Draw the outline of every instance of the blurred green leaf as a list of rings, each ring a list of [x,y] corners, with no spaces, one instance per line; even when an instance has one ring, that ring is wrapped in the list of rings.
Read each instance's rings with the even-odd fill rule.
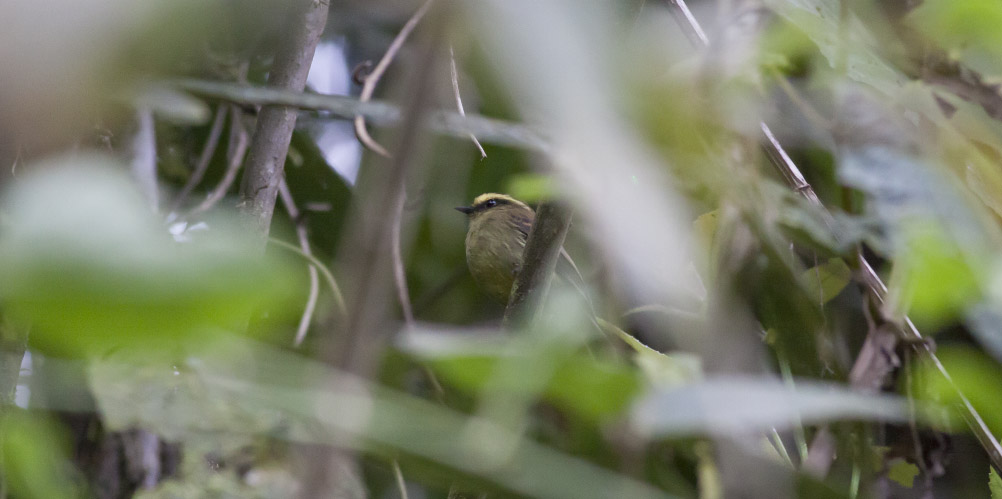
[[[411,455],[491,481],[506,490],[531,497],[601,499],[612,497],[666,498],[671,496],[634,479],[539,444],[486,419],[463,415],[431,402],[380,387],[340,373],[307,358],[235,336],[219,336],[172,374],[169,367],[141,359],[153,372],[126,394],[113,393],[122,385],[105,383],[130,371],[137,363],[124,356],[96,361],[122,365],[95,366],[95,371],[108,373],[95,379],[93,386],[116,400],[112,403],[102,402],[102,409],[112,420],[157,428],[171,428],[184,439],[199,441],[214,433],[251,436],[255,434],[301,442],[335,444],[378,454]],[[182,400],[193,387],[197,396],[187,401]]]
[[[837,385],[798,381],[793,389],[778,380],[749,378],[716,378],[684,386],[656,390],[638,401],[633,409],[632,422],[642,434],[665,437],[670,436],[720,434],[748,434],[776,428],[780,429],[802,424],[845,419],[874,419],[886,421],[906,421],[905,403],[897,398],[864,395]]]
[[[892,461],[888,470],[888,478],[906,488],[912,488],[915,478],[919,472],[918,466],[903,459],[899,458]]]
[[[818,297],[820,303],[826,303],[838,295],[848,284],[851,280],[851,270],[841,258],[832,258],[827,262],[803,271],[800,275],[806,283],[810,296]]]
[[[2,446],[4,478],[14,497],[21,498],[54,499],[80,497],[75,485],[68,454],[65,449],[62,433],[55,423],[46,419],[40,414],[16,410],[6,410],[0,429],[3,433],[0,443]]]
[[[1002,75],[1002,48],[1002,33],[997,29],[1002,23],[1002,4],[989,0],[926,0],[911,12],[909,18],[913,25],[970,67],[982,73],[990,79],[995,79]]]
[[[1002,479],[994,468],[989,467],[989,488],[991,499],[1002,499]]]
[[[537,380],[520,378],[520,376],[533,376],[531,370],[504,370],[511,378],[495,380],[499,368],[521,356],[528,355],[512,343],[501,341],[485,341],[429,332],[409,333],[404,349],[431,367],[444,381],[465,391],[476,393],[481,391],[490,384],[496,383],[504,390],[530,390]],[[641,381],[636,372],[627,366],[601,361],[585,354],[560,355],[548,357],[554,364],[552,374],[541,395],[557,405],[593,420],[603,420],[619,415],[640,391]]]
[[[955,318],[969,306],[974,304],[981,296],[982,282],[981,273],[975,270],[962,251],[934,227],[916,227],[908,231],[908,249],[899,260],[904,276],[903,292],[910,302],[909,313],[919,326],[935,327]]]
[[[260,256],[254,249],[256,244],[227,230],[228,222],[219,219],[204,236],[183,244],[175,242],[119,167],[109,158],[80,156],[54,160],[39,166],[37,174],[23,178],[7,190],[4,207],[10,217],[0,240],[0,276],[5,284],[0,293],[14,318],[32,323],[32,344],[47,351],[73,356],[122,344],[144,344],[153,351],[214,327],[241,327],[256,307],[267,303],[271,314],[289,313],[297,283],[306,272],[283,255]]]
[[[950,380],[943,376],[938,368],[930,361],[922,362],[916,376],[920,386],[915,395],[924,400],[952,408],[959,408],[962,402],[958,393],[963,393],[995,435],[1002,433],[1002,407],[997,403],[1002,396],[1002,366],[992,360],[983,353],[970,347],[942,346],[937,351],[937,356],[944,370],[949,373]],[[959,411],[955,421],[962,421]]]
[[[703,214],[696,218],[692,225],[694,237],[702,244],[701,248],[705,251],[709,251],[713,247],[719,222],[719,213],[717,209]]]
[[[554,197],[555,191],[552,178],[544,175],[531,173],[512,175],[508,180],[505,192],[514,197],[527,203],[535,203]]]

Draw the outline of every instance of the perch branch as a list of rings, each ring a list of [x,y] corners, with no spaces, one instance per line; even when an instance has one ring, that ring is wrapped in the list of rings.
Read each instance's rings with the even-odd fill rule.
[[[504,325],[509,328],[516,319],[531,319],[547,290],[571,221],[572,210],[568,206],[558,202],[546,202],[540,206],[529,234],[523,254],[523,264],[515,280],[504,316]]]
[[[297,117],[295,108],[279,105],[266,105],[261,108],[247,159],[247,164],[241,189],[241,210],[248,219],[252,221],[259,235],[264,236],[268,235],[277,195],[278,185],[283,173],[284,165]],[[276,51],[268,80],[270,87],[300,92],[304,89],[317,44],[327,21],[329,1],[300,0],[289,20],[289,28],[286,38]]]

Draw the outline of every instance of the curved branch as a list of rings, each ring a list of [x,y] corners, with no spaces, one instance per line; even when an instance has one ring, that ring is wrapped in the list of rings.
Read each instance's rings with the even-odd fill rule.
[[[215,153],[222,133],[226,115],[227,106],[223,105],[219,105],[209,131],[206,141],[195,168],[187,181],[175,199],[167,213],[174,213],[182,206],[196,186],[200,183],[209,167],[211,160]]]
[[[399,51],[403,44],[428,10],[434,0],[427,0],[411,17],[396,36],[375,68],[365,78],[362,90],[359,97],[359,102],[366,102],[370,100],[374,93],[377,84]],[[359,114],[354,119],[354,127],[357,138],[367,148],[386,158],[391,157],[390,153],[381,145],[370,136],[366,128],[364,115]]]

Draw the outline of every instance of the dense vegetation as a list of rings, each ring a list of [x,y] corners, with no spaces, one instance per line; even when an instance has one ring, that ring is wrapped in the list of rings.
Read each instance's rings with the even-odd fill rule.
[[[1002,6],[991,0],[629,0],[223,1],[37,0],[0,4],[0,337],[0,497],[561,497],[1002,497],[1002,367]],[[476,286],[465,264],[466,217],[454,210],[484,192],[503,192],[539,208],[510,305],[496,304]],[[550,276],[561,244],[578,263],[584,288]]]

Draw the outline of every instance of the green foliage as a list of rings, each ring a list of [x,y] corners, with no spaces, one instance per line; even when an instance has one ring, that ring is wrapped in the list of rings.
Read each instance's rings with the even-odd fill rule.
[[[991,495],[991,499],[997,499],[1002,498],[1002,479],[994,468],[989,468],[989,490]]]
[[[4,320],[29,333],[29,370],[0,355],[0,387],[28,399],[29,411],[0,406],[3,484],[12,497],[79,497],[94,474],[80,457],[120,432],[146,430],[183,448],[176,475],[137,497],[289,497],[328,473],[345,497],[396,495],[396,468],[417,496],[439,496],[454,488],[504,497],[855,497],[881,474],[910,489],[919,471],[914,459],[948,451],[898,437],[881,424],[916,424],[923,433],[950,429],[959,440],[972,406],[996,435],[1002,434],[1002,293],[998,271],[1002,246],[1002,106],[995,83],[1002,72],[1002,8],[987,0],[906,2],[767,0],[763,9],[721,13],[704,51],[675,2],[577,2],[570,0],[487,0],[463,6],[461,15],[433,10],[396,55],[371,102],[347,95],[303,94],[262,87],[275,72],[274,53],[292,10],[284,2],[154,2],[140,6],[117,0],[86,0],[84,9],[59,0],[0,5],[8,29],[0,33],[0,66],[11,76],[0,89],[0,184],[0,303]],[[575,216],[566,248],[582,268],[584,299],[554,283],[538,321],[500,331],[501,309],[478,290],[465,269],[465,218],[451,209],[484,192],[505,192],[532,204],[558,197],[573,205]],[[210,212],[186,215],[184,208],[220,183],[245,126],[252,141],[262,108],[293,105],[298,123],[282,170],[298,211],[277,206],[270,236],[298,247],[302,229],[315,260],[255,237],[232,208],[257,192],[224,199]],[[343,76],[359,61],[378,60],[415,6],[333,2],[324,42],[343,47],[344,64],[320,70]],[[396,156],[392,161],[364,152],[358,188],[333,171],[315,137],[331,122],[360,116]],[[354,271],[351,236],[371,229],[373,272],[345,285],[346,313],[323,276],[314,307],[305,305],[307,264]],[[152,110],[159,202],[140,195],[124,159],[136,154],[134,115]],[[204,178],[183,203],[171,192],[189,179],[208,139],[210,110],[228,114]],[[874,351],[860,348],[876,334],[909,325],[905,316],[941,348],[891,341]],[[954,452],[934,485],[951,493],[966,466],[984,470],[982,457]],[[814,436],[829,432],[839,444],[828,456],[811,453],[831,473],[818,479],[800,465]],[[52,414],[91,413],[94,424],[67,439]],[[404,192],[401,211],[377,220],[370,207],[398,207],[399,198],[368,199],[369,185],[383,183],[385,193]],[[898,377],[901,395],[872,392],[892,384],[898,360],[919,351],[918,368]],[[100,464],[148,472],[137,456],[110,454]],[[315,457],[334,449],[354,465],[336,469]],[[886,297],[863,277],[869,266],[889,280]],[[459,116],[449,79],[449,54],[467,117]],[[412,155],[396,155],[399,136],[418,137]],[[432,90],[420,94],[410,75],[426,75]],[[291,346],[299,321],[308,331],[305,344]],[[1002,499],[1002,483],[992,470],[988,488]],[[470,132],[486,145],[486,159],[473,148]],[[49,13],[73,8],[72,23]],[[429,133],[399,133],[415,122]],[[874,374],[872,358],[892,371]],[[431,46],[439,61],[421,59]]]
[[[68,440],[58,424],[38,414],[33,414],[26,411],[16,410],[5,412],[0,428],[4,435],[0,443],[0,455],[4,480],[14,497],[32,499],[52,498],[57,499],[80,497],[79,484],[69,461]]]
[[[31,345],[49,353],[73,356],[100,353],[115,346],[141,345],[153,351],[179,348],[186,338],[201,335],[214,328],[231,327],[248,318],[253,309],[267,303],[275,314],[287,313],[291,295],[302,275],[290,261],[273,255],[263,260],[254,249],[254,243],[236,233],[227,234],[227,221],[220,219],[214,233],[186,244],[174,242],[127,179],[117,172],[115,163],[102,156],[71,161],[65,158],[40,167],[44,171],[23,180],[6,199],[7,224],[0,241],[0,273],[5,284],[1,292],[13,320],[34,325]]]

